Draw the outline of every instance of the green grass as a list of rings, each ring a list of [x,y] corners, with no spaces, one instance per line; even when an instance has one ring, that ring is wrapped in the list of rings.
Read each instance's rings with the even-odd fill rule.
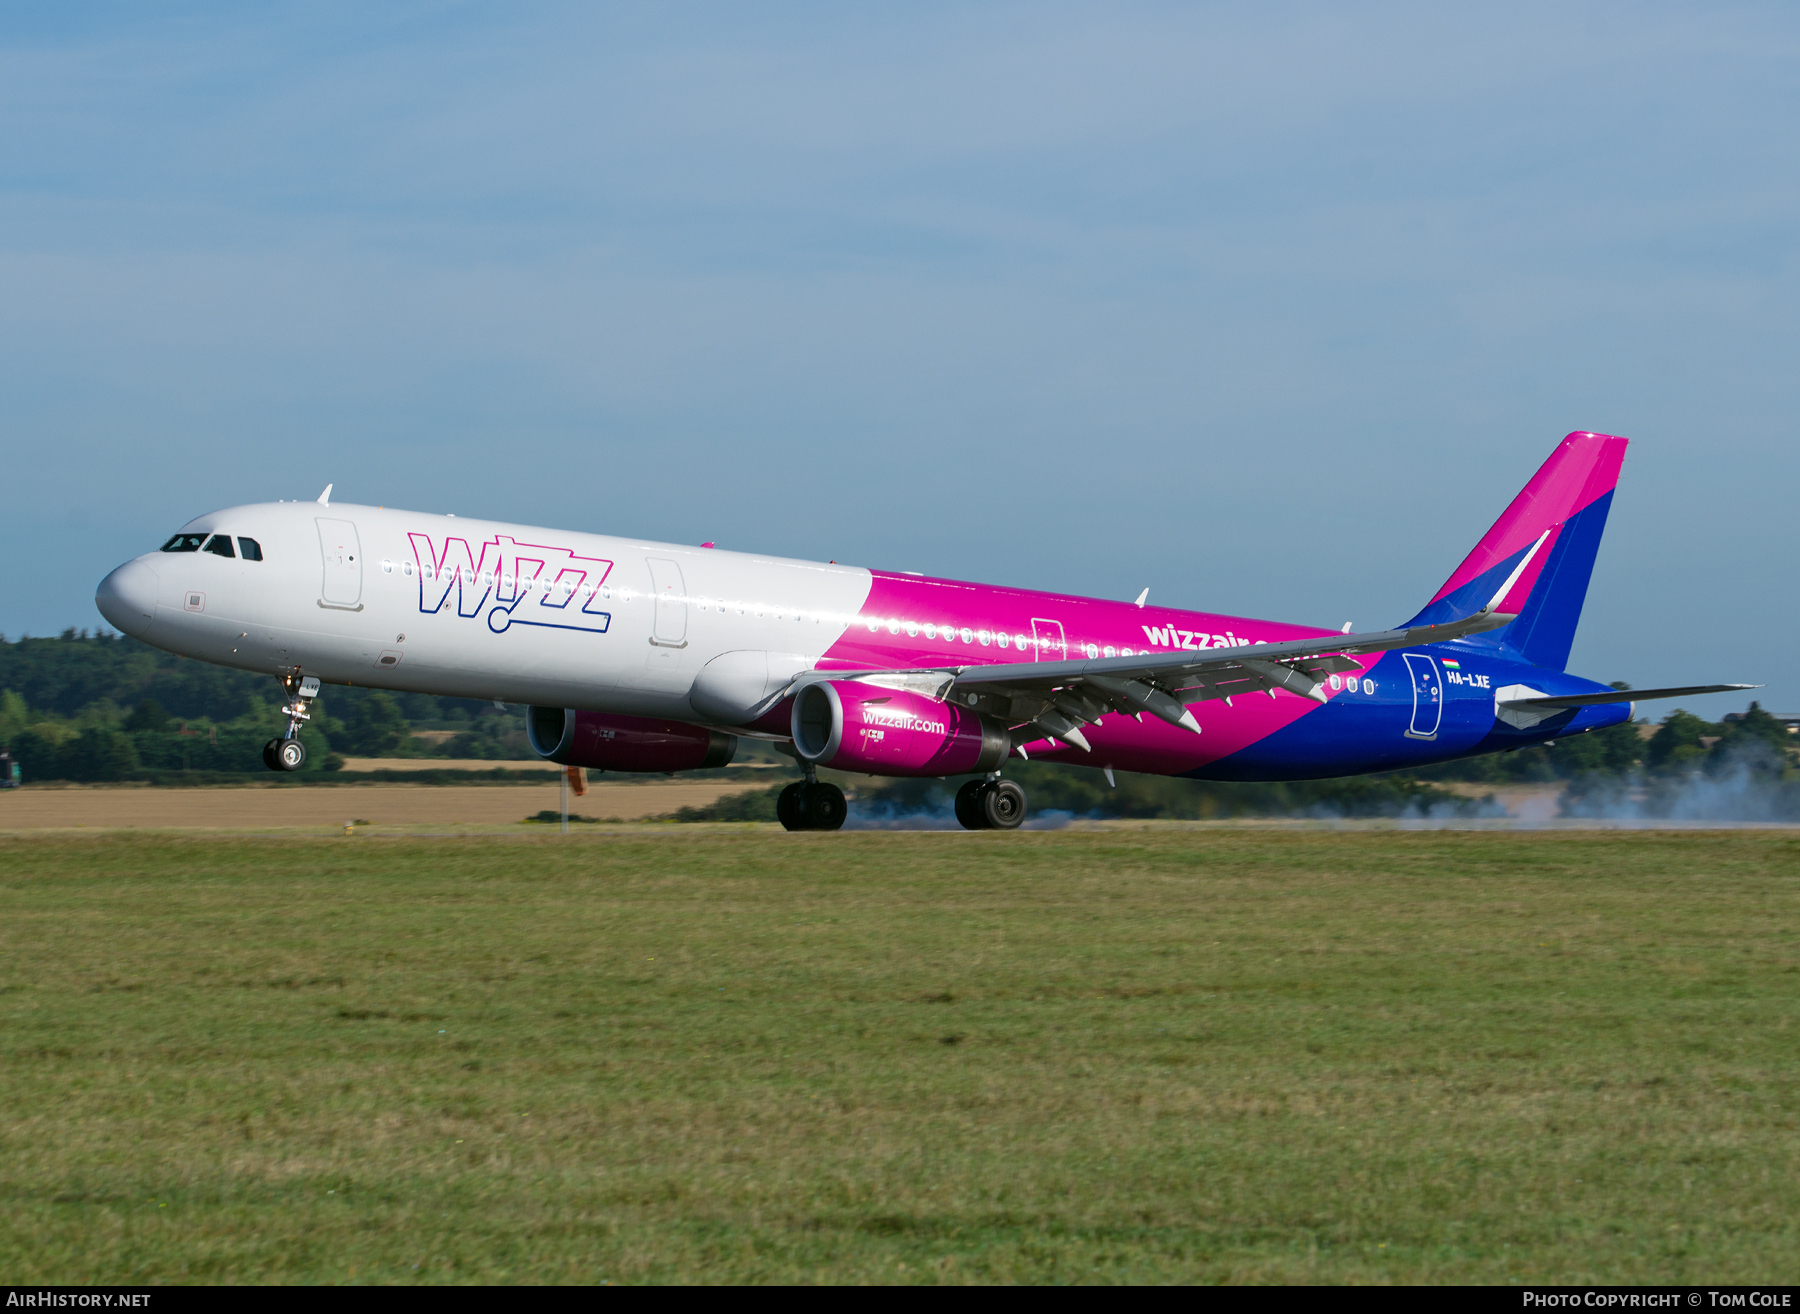
[[[565,838],[253,840],[110,838],[0,841],[0,1268],[12,1282],[814,1281],[1787,1282],[1800,1266],[1800,838],[1792,833],[1343,833],[1152,829],[1085,833],[788,835],[759,828],[605,828]]]

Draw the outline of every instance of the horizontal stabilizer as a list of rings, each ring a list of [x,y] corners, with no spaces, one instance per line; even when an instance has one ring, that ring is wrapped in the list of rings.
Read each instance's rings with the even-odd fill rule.
[[[1720,684],[1707,686],[1694,686],[1649,690],[1626,690],[1601,693],[1539,697],[1502,700],[1502,706],[1526,708],[1568,708],[1642,701],[1746,690],[1763,687],[1755,684]]]

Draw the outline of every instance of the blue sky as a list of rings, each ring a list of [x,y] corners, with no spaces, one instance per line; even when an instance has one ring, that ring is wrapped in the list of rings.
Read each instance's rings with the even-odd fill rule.
[[[1636,684],[1767,681],[1766,704],[1800,711],[1793,556],[1800,295],[1800,11],[1779,5],[1437,6],[287,6],[22,4],[0,9],[0,438],[8,468],[0,629],[11,635],[98,623],[92,588],[105,571],[205,509],[336,489],[341,498],[1107,595],[1322,624],[1388,625],[1416,611],[1565,432],[1589,428],[1634,438],[1571,669]]]

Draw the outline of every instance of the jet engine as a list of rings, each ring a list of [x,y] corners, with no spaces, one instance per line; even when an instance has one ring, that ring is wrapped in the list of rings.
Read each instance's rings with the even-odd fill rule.
[[[893,776],[941,776],[997,770],[1012,748],[1007,728],[954,705],[911,692],[846,680],[806,684],[796,697],[790,722],[796,754],[807,763],[846,771]]]
[[[623,772],[664,773],[729,765],[736,752],[738,737],[670,720],[619,715],[564,708],[530,706],[526,715],[527,736],[533,750],[541,757],[562,765]]]

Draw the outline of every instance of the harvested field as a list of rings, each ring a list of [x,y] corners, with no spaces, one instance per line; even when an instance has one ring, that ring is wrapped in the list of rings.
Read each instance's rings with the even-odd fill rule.
[[[0,791],[0,831],[91,828],[258,830],[340,828],[348,821],[367,821],[378,826],[487,827],[517,823],[540,810],[559,808],[560,791],[557,783],[480,786],[424,786],[384,784],[305,787],[233,787],[164,789],[144,787],[35,787]],[[593,782],[584,797],[570,799],[571,812],[592,818],[627,820],[668,814],[683,806],[705,806],[723,795],[757,787],[737,780],[659,780],[654,783]]]
[[[539,759],[523,760],[504,760],[437,758],[350,757],[345,760],[342,769],[355,772],[379,770],[394,771],[460,770],[473,771],[489,771],[499,768],[510,770],[556,770],[556,765]]]

